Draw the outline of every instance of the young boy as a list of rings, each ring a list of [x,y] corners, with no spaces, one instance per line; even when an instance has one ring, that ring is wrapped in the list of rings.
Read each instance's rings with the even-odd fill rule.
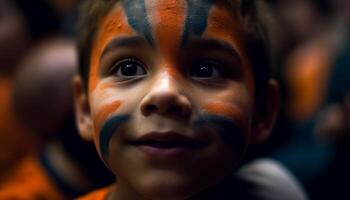
[[[94,142],[100,157],[117,178],[115,185],[85,197],[85,199],[115,199],[122,200],[145,199],[177,199],[198,198],[221,199],[225,197],[231,199],[238,195],[239,190],[231,180],[231,175],[237,168],[249,144],[260,143],[267,138],[275,120],[278,104],[278,85],[270,78],[269,65],[268,34],[261,20],[261,1],[220,0],[139,0],[101,1],[91,0],[83,7],[80,42],[81,76],[74,79],[77,119],[78,127],[83,138]]]

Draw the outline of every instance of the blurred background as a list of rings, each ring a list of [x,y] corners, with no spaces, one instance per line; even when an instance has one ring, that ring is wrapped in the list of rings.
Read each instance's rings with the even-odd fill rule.
[[[92,144],[84,142],[80,139],[75,128],[70,79],[77,73],[77,59],[75,43],[78,0],[0,0],[0,199],[6,199],[14,193],[25,199],[70,199],[87,192],[94,188],[111,184],[113,177],[101,163]],[[304,187],[310,199],[350,199],[349,187],[350,175],[350,18],[350,0],[268,0],[275,23],[274,50],[276,54],[276,61],[274,67],[274,74],[281,86],[282,96],[281,113],[271,137],[266,144],[254,148],[249,158],[266,157],[277,160],[293,173]]]

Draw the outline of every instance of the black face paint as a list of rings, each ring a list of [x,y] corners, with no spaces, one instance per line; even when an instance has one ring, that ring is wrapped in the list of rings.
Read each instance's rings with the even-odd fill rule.
[[[126,13],[129,25],[138,33],[144,36],[147,41],[152,45],[154,44],[154,40],[152,35],[151,26],[148,19],[145,4],[145,0],[122,0],[122,5]]]
[[[191,34],[193,34],[197,36],[201,36],[205,30],[206,29],[209,12],[210,8],[211,8],[215,1],[216,0],[186,0],[188,7],[187,16],[186,18],[184,30],[182,38],[182,46],[185,46]]]
[[[237,151],[241,151],[245,149],[246,140],[243,132],[236,123],[236,122],[232,120],[225,117],[214,115],[204,115],[206,116],[201,116],[199,119],[194,122],[193,126],[196,128],[206,127],[215,130],[215,131],[221,138],[223,142],[230,146],[235,153],[241,154],[241,152],[237,152]]]
[[[130,116],[128,115],[122,115],[120,116],[115,116],[107,120],[102,127],[101,131],[100,132],[100,137],[99,144],[103,160],[106,162],[108,161],[109,143],[112,136],[117,132],[119,127],[124,123],[130,119]]]

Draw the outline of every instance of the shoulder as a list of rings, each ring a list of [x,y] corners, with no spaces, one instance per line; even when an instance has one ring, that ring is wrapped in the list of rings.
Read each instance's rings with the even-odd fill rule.
[[[79,200],[106,200],[110,190],[111,190],[111,186],[109,186],[107,187],[95,190],[85,195],[78,198],[76,199]]]
[[[288,200],[306,200],[307,198],[306,194],[302,188],[301,184],[297,180],[290,172],[279,163],[271,159],[260,159],[247,164],[248,165],[243,166],[237,173],[237,177],[252,186],[249,191],[256,196],[258,199],[271,200],[283,199]]]

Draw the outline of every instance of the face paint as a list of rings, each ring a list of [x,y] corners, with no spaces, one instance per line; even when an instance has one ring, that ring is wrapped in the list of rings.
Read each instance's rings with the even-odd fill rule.
[[[173,67],[172,65],[179,60],[174,60],[174,55],[178,55],[180,48],[182,34],[183,30],[183,26],[186,15],[186,5],[184,1],[172,0],[165,1],[165,0],[159,1],[147,1],[146,5],[149,11],[149,18],[152,22],[154,35],[159,52],[162,58],[170,62],[164,63],[164,67]],[[165,23],[157,23],[159,22],[167,22]]]
[[[196,36],[201,36],[205,30],[207,26],[207,23],[209,11],[213,4],[215,0],[187,0],[188,9],[187,10],[187,16],[186,18],[182,41],[182,46],[185,46],[191,34],[193,34]]]
[[[217,135],[218,134],[221,137],[222,141],[232,148],[233,152],[238,153],[236,154],[240,155],[243,153],[239,151],[241,151],[245,149],[246,140],[244,137],[245,134],[243,132],[235,121],[229,118],[224,117],[219,115],[203,115],[197,120],[192,124],[196,128],[200,128],[204,127],[206,128],[213,129]]]
[[[105,122],[100,132],[99,140],[99,144],[101,155],[104,161],[107,162],[109,157],[108,151],[109,153],[109,143],[111,139],[112,136],[117,133],[118,129],[122,124],[127,122],[130,118],[130,116],[128,115],[123,115],[119,116],[116,116],[112,117]]]
[[[238,122],[243,126],[247,125],[247,120],[241,118],[241,116],[244,116],[241,110],[234,107],[234,106],[222,103],[216,102],[214,103],[209,103],[203,106],[202,109],[205,113],[208,113],[217,115],[225,117],[229,119],[234,119]]]
[[[91,93],[95,90],[98,83],[100,79],[100,59],[104,49],[109,42],[117,35],[123,36],[130,36],[135,35],[134,31],[129,25],[124,12],[120,6],[117,6],[106,18],[99,27],[99,33],[98,31],[93,44],[90,63],[89,86],[89,92]]]
[[[100,126],[101,127],[103,122],[107,119],[110,114],[117,111],[121,104],[121,101],[117,100],[113,102],[103,106],[100,110],[96,117],[96,131],[100,130]]]
[[[242,26],[238,21],[238,20],[232,17],[233,15],[229,12],[225,12],[222,10],[228,9],[221,5],[215,4],[210,11],[208,18],[208,23],[206,28],[202,36],[208,38],[220,38],[220,40],[226,42],[235,50],[236,54],[240,57],[241,67],[244,68],[242,77],[245,78],[245,82],[249,88],[252,96],[255,93],[254,80],[253,76],[248,74],[253,74],[252,68],[247,56],[244,43],[244,37],[243,33]]]
[[[206,113],[203,117],[201,117],[195,122],[196,126],[204,126],[212,128],[220,135],[222,140],[227,144],[232,147],[235,152],[243,150],[245,148],[244,144],[246,144],[246,135],[243,130],[238,127],[246,127],[247,123],[246,121],[240,117],[243,116],[241,111],[231,105],[216,102],[214,103],[209,103],[202,107],[203,112]]]
[[[122,1],[123,7],[127,16],[129,25],[139,34],[144,36],[149,43],[153,45],[153,39],[150,22],[149,24],[146,8],[145,5],[145,0],[124,0]]]
[[[92,67],[89,100],[96,128],[94,140],[101,156],[110,169],[120,177],[118,184],[122,184],[126,180],[133,190],[154,191],[178,190],[169,196],[175,195],[174,199],[186,199],[192,191],[198,191],[217,181],[219,177],[232,172],[232,166],[237,164],[247,144],[246,134],[251,117],[252,100],[244,77],[235,78],[225,75],[234,73],[238,76],[248,76],[244,62],[237,62],[237,57],[244,60],[238,41],[239,30],[221,21],[234,21],[227,8],[218,6],[213,0],[123,0],[105,17],[95,41]],[[161,151],[176,150],[183,151],[183,156],[149,155],[141,149],[146,146]],[[168,111],[178,107],[190,110],[187,115],[178,115],[178,113],[160,113],[158,109],[150,109],[150,115],[142,111],[147,106],[151,108],[161,106]],[[203,64],[210,68],[220,76],[194,76],[192,72]],[[144,69],[142,74],[120,74],[126,65],[139,69]],[[192,147],[184,145],[176,135],[192,140]],[[164,140],[158,134],[170,134]],[[216,41],[215,46],[207,41]],[[123,62],[130,59],[136,62]],[[181,189],[187,190],[179,195]],[[208,99],[216,101],[208,103]],[[231,51],[236,53],[233,57]],[[218,70],[221,66],[224,70]]]

